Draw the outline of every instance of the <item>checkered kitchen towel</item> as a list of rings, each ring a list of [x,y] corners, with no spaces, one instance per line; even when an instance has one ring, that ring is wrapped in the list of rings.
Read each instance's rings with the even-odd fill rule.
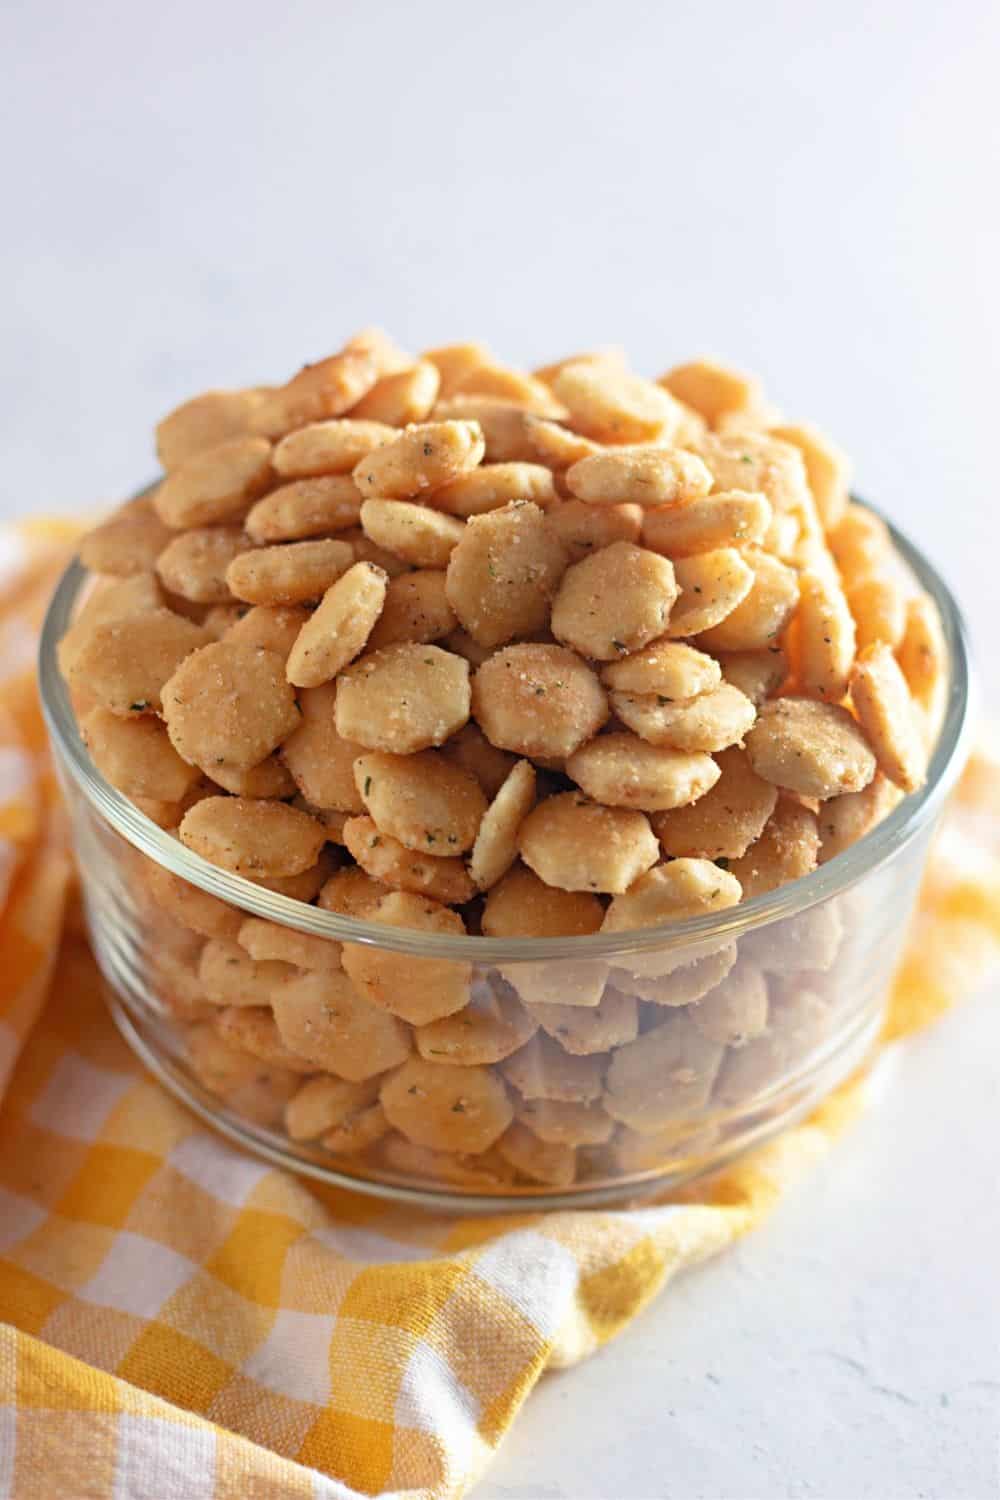
[[[103,1007],[100,984],[81,932],[63,823],[44,747],[31,670],[34,636],[67,540],[52,528],[0,539],[7,552],[0,622],[0,969],[0,1496],[24,1500],[252,1500],[256,1497],[341,1497],[389,1492],[413,1500],[459,1496],[473,1483],[544,1369],[580,1360],[622,1328],[678,1270],[713,1255],[754,1226],[803,1171],[821,1158],[864,1098],[863,1082],[843,1088],[806,1123],[680,1200],[635,1210],[511,1214],[499,1219],[433,1217],[307,1183],[248,1157],[209,1131],[147,1077],[119,1038]],[[898,1037],[935,1016],[972,985],[1000,947],[1000,864],[952,833],[939,845],[914,942],[896,986],[888,1035]],[[1000,801],[996,771],[979,761],[962,790],[983,828]]]

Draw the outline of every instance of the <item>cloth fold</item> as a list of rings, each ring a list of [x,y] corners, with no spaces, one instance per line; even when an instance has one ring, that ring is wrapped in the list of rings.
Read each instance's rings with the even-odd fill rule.
[[[523,1209],[493,1218],[434,1216],[319,1186],[252,1159],[207,1129],[145,1073],[111,1023],[78,911],[66,829],[45,747],[31,667],[33,642],[69,537],[65,526],[6,534],[0,546],[0,1175],[0,1499],[249,1500],[255,1497],[390,1495],[422,1500],[461,1496],[475,1482],[542,1372],[581,1360],[623,1328],[681,1270],[713,1256],[746,1232],[825,1155],[867,1098],[870,1075],[855,1077],[801,1123],[711,1181],[640,1208],[548,1214]],[[1000,779],[995,761],[980,754],[966,773],[931,862],[909,946],[893,990],[883,1046],[928,1023],[971,988],[1000,953]]]

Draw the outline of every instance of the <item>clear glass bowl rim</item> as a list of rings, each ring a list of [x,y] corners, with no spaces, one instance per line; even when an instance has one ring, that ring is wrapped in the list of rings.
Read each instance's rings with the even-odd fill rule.
[[[75,557],[66,568],[49,603],[39,642],[38,677],[42,708],[54,752],[96,814],[141,853],[184,880],[254,916],[332,940],[372,946],[415,957],[488,964],[554,961],[610,961],[633,953],[680,948],[718,937],[729,939],[799,913],[848,889],[877,867],[887,864],[935,817],[963,768],[970,729],[973,691],[966,626],[951,591],[925,555],[889,521],[892,538],[902,558],[939,608],[949,657],[948,697],[939,736],[923,789],[905,798],[881,824],[842,854],[792,883],[720,913],[695,917],[654,928],[573,937],[497,939],[472,935],[458,937],[394,928],[341,916],[271,891],[209,863],[152,822],[102,777],[86,751],[56,658],[56,646],[72,620],[74,605],[89,574]]]

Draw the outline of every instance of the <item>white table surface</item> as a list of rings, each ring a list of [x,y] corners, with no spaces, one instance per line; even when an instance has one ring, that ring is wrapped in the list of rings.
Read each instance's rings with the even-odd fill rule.
[[[477,335],[524,363],[602,342],[621,342],[648,371],[708,350],[758,369],[789,413],[821,421],[856,455],[858,483],[930,549],[965,601],[994,704],[1000,680],[993,644],[1000,534],[996,449],[1000,352],[997,59],[1000,11],[987,0],[740,4],[453,3],[179,0],[170,5],[8,0],[0,17],[3,182],[0,515],[78,509],[120,496],[152,472],[149,427],[164,409],[202,386],[278,378],[372,320],[412,346]],[[1000,1488],[1000,1200],[997,1151],[998,985],[901,1055],[883,1103],[752,1240],[679,1285],[587,1367],[544,1379],[477,1494],[480,1500],[700,1500],[985,1500]]]

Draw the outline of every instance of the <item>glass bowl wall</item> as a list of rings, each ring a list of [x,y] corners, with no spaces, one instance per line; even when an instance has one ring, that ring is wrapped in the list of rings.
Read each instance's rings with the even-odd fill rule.
[[[952,598],[928,562],[897,532],[899,552],[941,611],[950,657],[949,695],[927,783],[858,844],[802,879],[731,910],[658,929],[575,938],[498,940],[404,931],[334,914],[209,865],[151,822],[100,776],[81,740],[54,654],[87,581],[80,564],[70,564],[53,597],[40,642],[40,687],[55,760],[71,817],[90,934],[118,1025],[147,1065],[197,1112],[244,1145],[294,1170],[364,1191],[469,1209],[501,1208],[517,1201],[575,1206],[632,1196],[713,1170],[804,1112],[861,1063],[876,1037],[936,823],[964,759],[970,685],[964,632]],[[365,984],[402,993],[451,995],[464,1008],[428,1026],[412,1027],[361,998]],[[251,959],[238,940],[248,918],[306,935],[299,964]],[[323,1066],[275,1047],[274,1003],[284,1025],[324,1041]]]

